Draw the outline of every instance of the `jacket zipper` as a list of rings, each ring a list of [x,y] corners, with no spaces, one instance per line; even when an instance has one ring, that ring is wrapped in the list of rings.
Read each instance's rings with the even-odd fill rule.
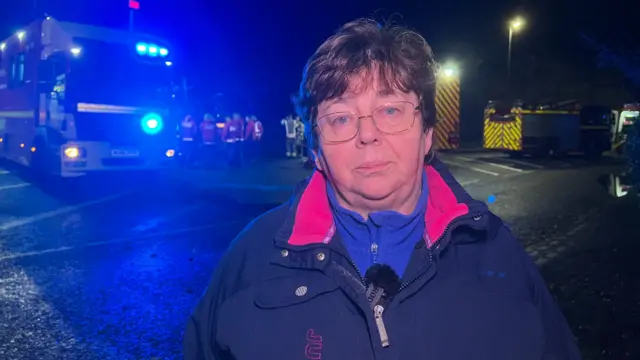
[[[450,222],[437,240],[436,240],[428,251],[429,257],[429,265],[424,270],[408,281],[403,283],[398,290],[397,293],[405,289],[424,275],[430,270],[433,263],[433,250],[437,249],[442,241],[453,225],[470,218],[477,216],[475,213],[474,215],[464,216]],[[383,348],[389,347],[390,344],[388,335],[385,324],[384,325],[383,315],[385,308],[382,304],[376,304],[373,308],[374,318],[380,338],[381,344]],[[366,282],[354,261],[344,254],[323,244],[322,245],[318,244],[312,248],[323,248],[335,251],[345,258],[355,271],[360,280],[362,285],[366,287]]]
[[[385,348],[389,346],[389,340],[385,325],[382,316],[385,309],[382,305],[378,304],[373,307],[375,323],[378,330],[381,342],[382,347]]]
[[[433,250],[438,248],[445,235],[449,232],[450,228],[455,224],[469,217],[463,217],[449,223],[440,237],[436,240],[428,251],[429,257],[429,265],[424,270],[408,281],[402,284],[397,293],[398,293],[416,281],[430,270],[433,263]],[[375,321],[377,329],[378,330],[382,347],[385,348],[390,345],[389,339],[385,324],[384,325],[383,315],[385,308],[382,304],[376,304],[373,308]]]

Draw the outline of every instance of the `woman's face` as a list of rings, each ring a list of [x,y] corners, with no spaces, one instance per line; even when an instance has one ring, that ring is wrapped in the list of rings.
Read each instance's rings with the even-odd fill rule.
[[[358,133],[353,139],[340,143],[328,142],[324,137],[319,135],[319,150],[316,154],[316,166],[325,173],[333,185],[346,201],[354,206],[380,210],[394,210],[398,197],[406,197],[421,181],[425,157],[432,145],[432,131],[423,132],[421,112],[411,107],[415,120],[410,128],[397,134],[390,134],[381,132],[370,117],[360,119]],[[354,76],[347,92],[342,97],[321,103],[318,108],[318,120],[325,115],[340,112],[351,112],[360,117],[371,115],[375,109],[389,103],[408,102],[416,106],[420,104],[418,97],[415,93],[404,93],[400,91],[386,91],[375,84],[379,83],[375,77],[371,82],[372,86],[365,86],[364,79]]]

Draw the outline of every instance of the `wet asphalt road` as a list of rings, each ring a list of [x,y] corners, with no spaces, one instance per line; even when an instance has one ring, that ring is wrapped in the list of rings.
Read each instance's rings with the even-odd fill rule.
[[[206,286],[217,261],[230,241],[252,218],[270,208],[287,194],[269,195],[270,188],[255,186],[250,191],[266,193],[252,201],[236,202],[233,193],[221,187],[221,191],[204,191],[159,177],[154,179],[101,177],[81,180],[65,187],[31,182],[9,167],[0,168],[0,359],[180,359],[181,334],[187,316]],[[490,207],[507,222],[538,263],[579,339],[586,359],[640,359],[640,271],[635,260],[640,247],[640,201],[630,197],[616,198],[610,196],[599,181],[603,174],[621,171],[608,160],[591,166],[579,159],[555,160],[513,160],[482,153],[441,155],[460,181],[475,197],[492,202]],[[289,184],[305,174],[294,162],[280,161],[262,166],[256,175],[247,170],[245,178],[279,181]],[[274,169],[272,177],[265,173],[266,169]],[[212,179],[224,179],[213,172]]]

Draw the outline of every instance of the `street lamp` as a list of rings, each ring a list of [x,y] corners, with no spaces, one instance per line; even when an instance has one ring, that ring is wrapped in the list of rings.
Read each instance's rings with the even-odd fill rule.
[[[509,22],[509,26],[508,49],[508,61],[507,65],[508,69],[508,78],[510,78],[511,68],[511,59],[512,45],[512,41],[513,35],[521,30],[524,26],[524,20],[520,17],[516,17]]]
[[[458,66],[454,63],[452,62],[448,62],[441,67],[440,70],[439,76],[442,78],[448,79],[453,78],[458,76],[459,72]]]

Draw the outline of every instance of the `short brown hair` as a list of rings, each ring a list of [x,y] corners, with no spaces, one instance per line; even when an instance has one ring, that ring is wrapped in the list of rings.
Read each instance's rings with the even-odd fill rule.
[[[301,83],[298,92],[292,97],[297,113],[307,125],[309,139],[311,147],[315,147],[317,135],[313,129],[320,103],[339,97],[348,89],[351,76],[364,72],[370,80],[372,71],[378,71],[378,77],[385,87],[398,89],[404,92],[415,92],[420,100],[421,111],[424,131],[434,126],[436,121],[435,106],[435,93],[437,66],[432,50],[426,41],[420,34],[405,27],[389,24],[382,25],[374,20],[363,18],[345,24],[332,36],[323,43],[309,59],[304,69]]]

